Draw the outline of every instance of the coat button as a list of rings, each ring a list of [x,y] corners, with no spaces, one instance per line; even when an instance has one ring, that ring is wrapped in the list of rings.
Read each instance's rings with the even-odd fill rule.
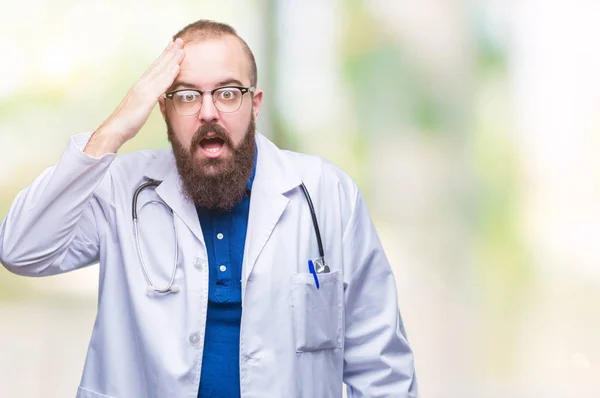
[[[203,267],[204,262],[201,258],[197,257],[196,257],[193,262],[194,267],[199,270],[201,270]]]
[[[225,265],[221,265],[219,268],[221,272],[225,272],[227,268]]]
[[[222,233],[218,233],[217,235],[217,239],[220,240],[222,240],[224,236]]]
[[[195,332],[189,336],[189,341],[192,345],[196,346],[198,345],[200,341],[200,337],[199,333]]]

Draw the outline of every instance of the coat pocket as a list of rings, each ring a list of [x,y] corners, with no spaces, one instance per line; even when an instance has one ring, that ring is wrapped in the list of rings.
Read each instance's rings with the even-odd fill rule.
[[[328,349],[337,349],[342,347],[342,305],[343,301],[342,276],[340,271],[318,275],[320,289],[316,287],[313,275],[309,273],[301,273],[292,275],[292,302],[296,352],[307,352]]]
[[[97,393],[79,386],[76,398],[114,398],[110,396]]]

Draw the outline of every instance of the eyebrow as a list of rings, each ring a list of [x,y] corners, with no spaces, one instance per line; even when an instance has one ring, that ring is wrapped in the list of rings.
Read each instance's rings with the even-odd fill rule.
[[[244,86],[244,84],[240,81],[236,79],[228,79],[217,83],[217,87],[223,86],[232,85]]]
[[[200,90],[198,86],[192,83],[191,83],[184,81],[178,81],[173,84],[169,91],[174,91],[181,87],[183,87],[193,89]],[[216,84],[216,88],[231,85],[244,86],[244,84],[240,81],[236,79],[230,78],[232,79],[227,79],[219,82]]]

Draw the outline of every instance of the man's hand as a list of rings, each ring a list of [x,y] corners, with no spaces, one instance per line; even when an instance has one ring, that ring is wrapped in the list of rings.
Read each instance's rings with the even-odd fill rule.
[[[184,57],[183,40],[179,38],[170,43],[160,56],[148,69],[129,91],[119,106],[113,113],[94,133],[84,149],[85,153],[95,157],[99,157],[107,153],[116,153],[121,146],[136,135],[148,119],[159,98],[172,84],[179,72],[180,64]]]

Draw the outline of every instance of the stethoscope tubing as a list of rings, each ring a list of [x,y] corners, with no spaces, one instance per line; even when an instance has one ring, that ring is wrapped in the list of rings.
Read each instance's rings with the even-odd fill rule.
[[[309,193],[303,181],[301,184],[301,188],[308,203],[314,228],[318,246],[319,254],[320,258],[324,258],[324,251],[322,241],[315,210],[314,206]]]
[[[136,242],[136,246],[143,274],[148,284],[148,292],[153,291],[159,293],[177,292],[180,289],[174,285],[174,281],[176,273],[178,260],[177,237],[177,230],[175,226],[174,214],[171,208],[161,201],[155,201],[165,206],[173,217],[173,227],[176,249],[175,248],[174,263],[175,265],[171,274],[169,282],[165,287],[158,287],[153,283],[147,270],[141,247],[139,236],[137,206],[138,196],[143,189],[150,187],[158,187],[162,182],[151,180],[142,184],[134,191],[132,203],[132,216],[134,227],[134,233]],[[308,204],[317,241],[320,259],[316,260],[322,263],[324,272],[329,272],[329,268],[326,264],[324,257],[324,250],[315,210],[311,197],[303,181],[300,186]]]
[[[169,283],[163,288],[156,286],[152,281],[148,273],[142,252],[139,237],[138,219],[137,210],[137,201],[139,193],[144,189],[152,186],[157,187],[161,183],[157,181],[151,180],[137,187],[134,193],[132,207],[132,214],[137,251],[143,273],[148,285],[148,290],[160,293],[166,293],[170,291],[174,291],[174,282],[178,260],[177,237],[177,230],[175,226],[174,214],[173,213],[169,206],[160,201],[154,201],[166,207],[173,218],[173,228],[175,245],[174,264],[173,270],[170,277]]]

